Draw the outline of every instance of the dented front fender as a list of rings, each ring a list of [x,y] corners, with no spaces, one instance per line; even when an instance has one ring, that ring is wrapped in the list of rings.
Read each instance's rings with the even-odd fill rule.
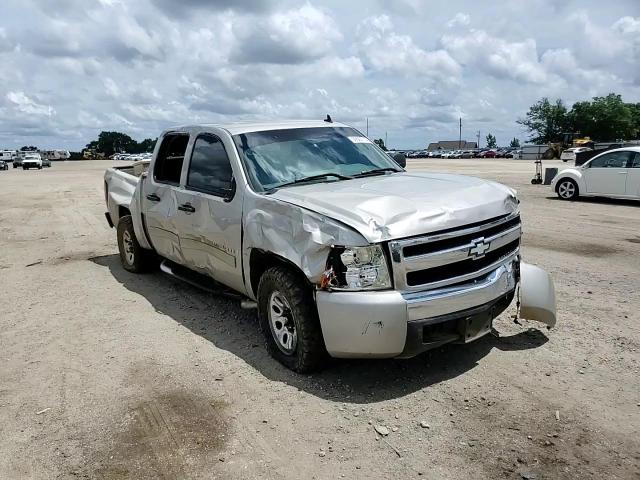
[[[522,262],[520,266],[521,277],[520,292],[520,316],[525,319],[541,322],[549,327],[555,326],[556,322],[556,306],[555,289],[553,281],[550,275],[544,270],[538,267]]]

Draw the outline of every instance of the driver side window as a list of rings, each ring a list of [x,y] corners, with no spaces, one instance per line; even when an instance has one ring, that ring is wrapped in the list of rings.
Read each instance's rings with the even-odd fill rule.
[[[634,152],[622,151],[605,154],[593,160],[590,164],[590,168],[625,168],[628,160],[630,156]]]

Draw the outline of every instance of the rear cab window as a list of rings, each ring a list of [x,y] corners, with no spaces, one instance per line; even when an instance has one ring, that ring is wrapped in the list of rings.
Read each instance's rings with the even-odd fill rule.
[[[155,162],[153,175],[156,182],[174,185],[179,185],[183,163],[190,136],[186,133],[169,133],[164,137]]]
[[[220,138],[213,134],[206,133],[198,136],[194,144],[189,167],[186,185],[187,189],[222,197],[228,197],[232,196],[233,190],[233,173],[230,161],[224,146]]]

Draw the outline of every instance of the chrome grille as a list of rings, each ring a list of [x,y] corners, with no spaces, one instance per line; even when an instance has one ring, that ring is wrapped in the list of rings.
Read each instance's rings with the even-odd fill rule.
[[[519,251],[521,232],[521,225],[518,212],[510,215],[500,217],[454,229],[437,232],[431,235],[389,242],[395,284],[397,289],[403,291],[427,290],[474,280],[484,276],[506,263],[513,261]]]

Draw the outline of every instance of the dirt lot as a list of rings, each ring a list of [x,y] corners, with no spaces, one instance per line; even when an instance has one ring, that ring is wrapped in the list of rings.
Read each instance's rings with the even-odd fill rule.
[[[114,232],[105,224],[101,174],[110,162],[66,162],[41,171],[8,170],[0,175],[0,479],[101,478],[105,479],[260,478],[416,478],[445,479],[472,478],[640,478],[640,203],[597,200],[568,203],[556,200],[547,187],[530,185],[533,163],[504,160],[422,160],[410,162],[410,169],[455,171],[498,180],[518,189],[522,201],[525,259],[551,271],[556,281],[560,324],[552,331],[532,329],[533,324],[515,325],[505,313],[495,324],[501,337],[489,336],[471,345],[446,347],[407,361],[337,361],[322,373],[303,377],[284,369],[265,353],[253,311],[242,311],[235,302],[211,296],[159,273],[137,276],[120,268]],[[386,425],[392,433],[377,440],[373,425]]]

